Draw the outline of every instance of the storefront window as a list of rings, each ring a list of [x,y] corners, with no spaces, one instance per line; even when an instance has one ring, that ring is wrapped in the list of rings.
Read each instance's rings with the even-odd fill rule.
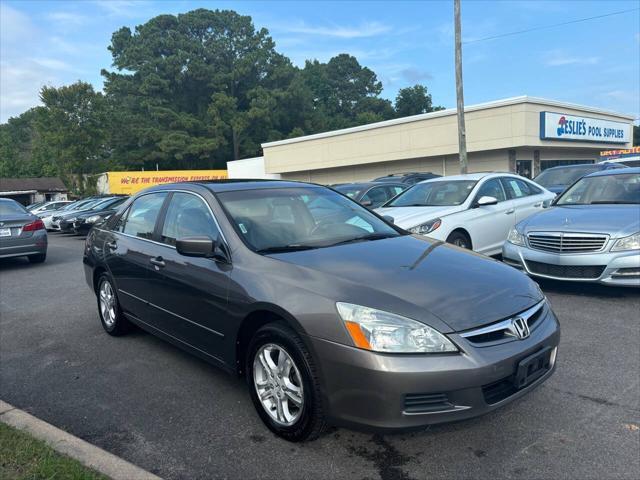
[[[532,178],[532,160],[516,160],[516,172],[517,174],[527,178]]]

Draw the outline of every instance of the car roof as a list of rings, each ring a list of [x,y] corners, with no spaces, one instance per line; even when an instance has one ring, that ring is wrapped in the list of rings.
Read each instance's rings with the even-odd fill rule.
[[[614,175],[635,174],[640,174],[640,167],[628,167],[630,168],[611,169],[601,170],[587,175],[583,178],[589,177],[604,176]]]
[[[503,176],[508,175],[513,176],[517,176],[517,175],[505,172],[476,172],[478,173],[473,173],[453,175],[439,177],[423,181],[418,183],[425,183],[441,181],[460,181],[458,180],[477,181],[486,177]]]
[[[543,171],[552,170],[556,170],[576,168],[589,167],[601,169],[611,168],[611,163],[607,164],[593,163],[584,163],[580,164],[562,165],[553,167],[547,168]]]
[[[230,191],[247,190],[266,189],[287,188],[306,187],[329,188],[322,185],[306,182],[282,180],[258,179],[224,179],[220,180],[213,180],[186,182],[180,182],[168,184],[158,185],[145,190],[145,192],[169,190],[174,190],[178,188],[184,189],[193,186],[200,186],[208,189],[215,193]]]
[[[333,185],[333,188],[342,187],[358,187],[379,186],[402,186],[404,187],[408,185],[398,182],[391,182],[369,181],[361,182],[345,183]]]

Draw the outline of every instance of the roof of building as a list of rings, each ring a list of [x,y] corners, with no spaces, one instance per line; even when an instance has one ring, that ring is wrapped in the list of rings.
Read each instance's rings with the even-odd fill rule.
[[[64,184],[60,178],[56,177],[28,177],[24,178],[0,178],[0,192],[40,191],[59,192],[67,192],[68,188]]]
[[[446,116],[457,115],[457,110],[455,108],[377,122],[359,126],[287,139],[264,143],[261,146],[265,148],[278,146],[335,136],[364,131],[373,129],[414,122]],[[481,110],[525,103],[539,104],[564,109],[573,109],[585,112],[612,116],[629,121],[635,120],[635,116],[606,110],[593,107],[530,96],[526,95],[473,105],[465,106],[465,113]]]

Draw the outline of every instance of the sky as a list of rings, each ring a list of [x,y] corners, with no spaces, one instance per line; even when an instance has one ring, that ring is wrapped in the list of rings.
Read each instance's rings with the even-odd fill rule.
[[[331,2],[309,1],[186,1],[100,0],[60,1],[0,0],[0,123],[40,103],[37,92],[44,85],[60,86],[79,80],[89,81],[98,89],[102,88],[101,68],[112,69],[108,47],[112,33],[123,26],[135,27],[160,14],[180,14],[197,8],[230,9],[251,16],[257,28],[266,27],[275,41],[277,50],[286,55],[298,66],[303,66],[306,59],[325,61],[340,53],[348,53],[376,72],[384,87],[383,96],[393,100],[399,89],[419,83],[427,86],[435,105],[455,108],[453,1],[375,1]],[[640,117],[640,0],[609,1],[494,1],[462,0],[463,63],[465,104],[469,105],[521,95],[535,96],[603,108]],[[633,11],[560,26],[551,25],[633,9]],[[534,31],[485,40],[491,37],[530,29]]]

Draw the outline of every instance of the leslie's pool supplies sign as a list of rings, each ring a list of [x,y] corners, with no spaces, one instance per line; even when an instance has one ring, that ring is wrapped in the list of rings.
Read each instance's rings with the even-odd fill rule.
[[[540,138],[545,139],[610,143],[625,143],[630,142],[631,134],[631,126],[626,123],[587,117],[550,112],[540,112]]]

